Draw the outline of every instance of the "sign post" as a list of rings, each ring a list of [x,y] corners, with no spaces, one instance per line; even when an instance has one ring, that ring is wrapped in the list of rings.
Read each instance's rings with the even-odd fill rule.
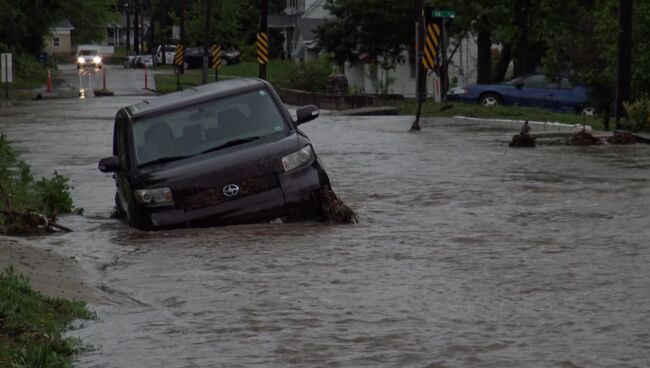
[[[429,23],[436,25],[440,30],[438,35],[439,45],[440,63],[437,68],[441,83],[440,93],[441,97],[441,101],[446,103],[447,100],[446,95],[449,88],[448,65],[447,55],[448,39],[447,27],[455,17],[455,11],[430,9],[428,13],[429,17]]]
[[[261,8],[259,32],[257,35],[256,52],[257,59],[259,66],[259,79],[266,79],[266,64],[268,63],[269,53],[269,39],[267,31],[268,31],[268,0],[261,0]]]
[[[12,54],[8,53],[0,53],[0,59],[1,67],[0,65],[1,82],[5,83],[5,95],[7,99],[9,98],[8,93],[8,89],[9,83],[13,82],[12,58]]]
[[[216,43],[212,45],[212,68],[214,69],[215,75],[215,82],[218,81],[218,72],[222,65],[222,53],[220,45]]]

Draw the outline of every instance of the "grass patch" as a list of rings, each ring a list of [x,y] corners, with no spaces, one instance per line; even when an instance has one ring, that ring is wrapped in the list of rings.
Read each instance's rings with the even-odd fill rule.
[[[44,232],[50,228],[40,221],[44,218],[51,222],[60,214],[71,213],[74,209],[72,200],[69,191],[68,179],[55,172],[51,178],[43,178],[36,180],[27,164],[19,159],[4,136],[0,134],[0,233],[11,235],[36,234]]]
[[[23,100],[27,98],[31,98],[31,90],[39,88],[47,84],[48,67],[42,65],[31,55],[19,55],[13,54],[13,81],[8,85],[9,98],[12,100]],[[5,100],[5,83],[2,83],[0,89],[0,98]],[[52,73],[53,80],[56,75],[56,65],[50,65]]]
[[[580,115],[571,113],[557,112],[545,109],[531,107],[509,106],[493,106],[487,107],[476,104],[467,104],[456,102],[449,104],[453,107],[442,109],[444,105],[440,103],[426,101],[422,106],[422,117],[450,117],[459,115],[480,118],[497,118],[518,120],[539,121],[548,121],[569,124],[581,124],[585,123],[595,129],[603,129],[603,125],[601,119],[597,117],[587,117],[586,120]],[[388,104],[398,107],[401,113],[415,115],[417,108],[417,102],[414,98],[402,101],[389,101]]]
[[[63,333],[69,326],[71,322],[77,319],[94,319],[95,315],[86,308],[85,303],[78,301],[69,301],[64,299],[47,297],[33,290],[28,279],[10,267],[0,274],[0,367],[22,367],[57,368],[71,367],[71,356],[81,350],[82,346],[79,340],[70,338],[63,338]]]
[[[274,86],[287,86],[288,77],[295,69],[295,63],[290,60],[270,60],[267,66],[267,78]],[[237,77],[259,77],[259,65],[255,62],[248,62],[244,61],[237,64],[225,65],[219,71],[219,80]],[[176,91],[177,78],[175,74],[156,74],[155,77],[156,91],[163,94]],[[184,88],[202,85],[202,68],[186,70],[181,77],[181,83]],[[208,73],[208,79],[210,82],[214,81],[214,70],[210,69]],[[171,69],[167,65],[156,67],[162,69]]]

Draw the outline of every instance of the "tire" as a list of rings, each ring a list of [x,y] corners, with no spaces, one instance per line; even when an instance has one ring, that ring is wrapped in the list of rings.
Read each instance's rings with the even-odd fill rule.
[[[482,95],[481,95],[479,99],[479,104],[486,107],[491,106],[498,106],[503,104],[501,96],[495,93],[486,93]]]

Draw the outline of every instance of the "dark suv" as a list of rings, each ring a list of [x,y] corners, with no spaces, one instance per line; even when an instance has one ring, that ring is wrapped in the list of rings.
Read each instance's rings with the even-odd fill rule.
[[[320,189],[330,183],[308,138],[296,126],[320,116],[315,105],[298,108],[295,121],[270,84],[259,79],[235,79],[205,85],[170,94],[123,108],[116,114],[113,142],[113,156],[103,159],[99,163],[99,171],[113,173],[117,184],[116,209],[132,226],[145,229],[164,227],[221,225],[269,221],[279,218],[290,221],[317,219],[323,216],[319,193]]]

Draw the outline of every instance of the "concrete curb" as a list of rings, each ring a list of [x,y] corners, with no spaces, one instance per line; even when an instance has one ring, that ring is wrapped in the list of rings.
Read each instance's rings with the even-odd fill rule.
[[[583,125],[578,124],[574,125],[554,122],[529,121],[529,125],[533,127],[532,131],[558,131],[577,132],[583,130]],[[463,116],[453,116],[454,119],[459,119],[476,122],[486,122],[491,124],[508,128],[513,128],[513,130],[519,130],[525,121],[523,120],[495,119],[478,118]],[[592,130],[591,126],[586,125],[585,130],[590,133]]]

